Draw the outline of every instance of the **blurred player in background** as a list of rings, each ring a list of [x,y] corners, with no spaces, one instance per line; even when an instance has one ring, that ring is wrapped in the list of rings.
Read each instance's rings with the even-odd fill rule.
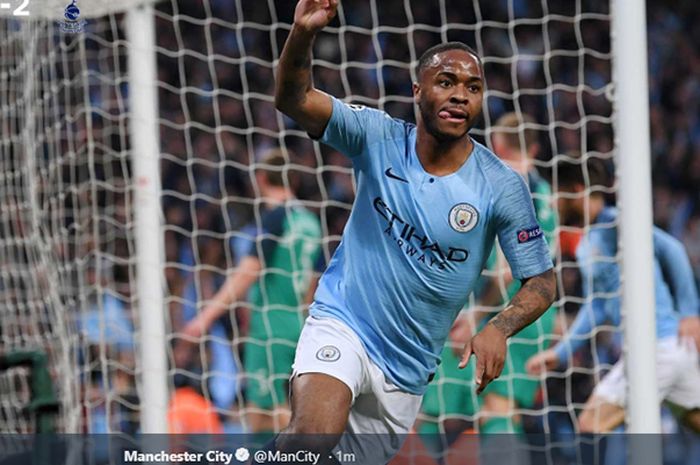
[[[227,312],[231,304],[244,300],[250,289],[251,314],[248,338],[244,346],[244,367],[246,378],[247,419],[252,432],[275,432],[286,426],[289,420],[287,397],[287,385],[296,346],[303,322],[303,297],[308,287],[313,265],[320,251],[321,227],[317,217],[298,203],[284,175],[285,158],[279,150],[272,150],[265,156],[255,174],[260,193],[268,208],[261,216],[261,228],[256,241],[252,241],[247,254],[203,310],[183,330],[184,335],[192,340],[200,338],[220,316]],[[182,367],[193,346],[188,343],[181,343],[176,348],[176,364]]]
[[[562,224],[581,227],[588,217],[592,226],[577,248],[577,260],[581,270],[584,294],[589,299],[580,309],[576,319],[563,340],[553,348],[537,354],[528,361],[527,367],[531,374],[553,369],[568,362],[576,350],[595,333],[593,329],[607,321],[616,326],[621,324],[619,292],[620,272],[615,258],[617,254],[617,209],[605,206],[604,195],[600,188],[607,185],[604,169],[593,159],[583,165],[560,161],[558,167],[558,188],[561,194],[557,203]],[[655,226],[653,234],[654,254],[655,304],[656,323],[657,353],[656,367],[659,385],[659,401],[664,400],[675,407],[681,420],[695,431],[700,432],[700,369],[698,363],[698,350],[700,346],[700,303],[688,257],[682,243]],[[596,387],[578,419],[580,432],[595,433],[609,433],[624,421],[627,390],[623,360],[619,360]],[[582,165],[586,170],[591,187],[588,191]],[[649,308],[639,311],[653,311]]]
[[[536,322],[526,328],[509,344],[507,361],[500,378],[496,380],[485,389],[481,406],[483,417],[480,431],[486,433],[523,432],[520,415],[513,415],[514,409],[528,409],[532,407],[540,384],[539,380],[527,374],[525,364],[530,357],[549,345],[556,320],[556,309],[551,307]],[[534,162],[540,150],[536,131],[533,126],[537,123],[531,116],[524,114],[520,117],[515,113],[507,113],[499,118],[492,129],[492,141],[494,152],[497,156],[527,180],[538,223],[550,247],[550,254],[554,255],[556,244],[555,232],[557,221],[552,202],[552,187],[538,172]],[[487,265],[488,269],[496,271],[498,276],[487,280],[479,298],[480,308],[487,307],[493,309],[503,308],[520,288],[520,282],[514,279],[500,247],[496,247],[490,257]],[[452,333],[458,344],[471,337],[471,326],[462,324],[463,334],[459,334],[459,328],[455,328]],[[493,311],[474,311],[477,328],[484,324],[495,315]]]
[[[442,363],[424,398],[423,412],[430,417],[442,420],[441,430],[447,433],[450,441],[469,424],[463,420],[480,412],[479,431],[483,433],[523,433],[520,415],[514,414],[514,409],[532,409],[540,382],[538,378],[528,374],[525,369],[526,362],[531,356],[548,347],[557,312],[553,306],[533,324],[521,331],[515,339],[510,341],[507,358],[501,376],[485,388],[483,396],[477,397],[473,395],[473,385],[470,381],[474,374],[473,364],[467,367],[467,373],[457,371],[455,362],[461,355],[461,349],[472,337],[474,328],[480,328],[512,299],[520,287],[520,281],[515,280],[499,246],[491,253],[486,267],[498,276],[492,278],[484,277],[484,286],[479,295],[479,307],[469,312],[464,312],[456,321],[450,333],[451,346],[444,349],[442,355]],[[501,116],[491,128],[492,142],[495,154],[528,182],[538,223],[552,250],[555,242],[556,215],[553,210],[550,185],[537,171],[534,161],[540,150],[534,119],[526,114],[507,113]],[[425,423],[420,432],[435,432],[435,424]]]
[[[341,242],[321,279],[297,348],[292,379],[292,419],[285,433],[325,434],[326,442],[299,443],[300,438],[284,434],[267,446],[273,449],[315,448],[324,453],[333,447],[342,433],[384,433],[371,438],[343,435],[341,448],[355,452],[360,463],[385,463],[396,453],[403,435],[414,423],[426,385],[434,374],[447,333],[476,283],[497,235],[516,278],[525,282],[508,306],[469,341],[464,350],[460,366],[464,367],[473,353],[477,361],[475,378],[480,392],[502,371],[507,339],[538,318],[554,301],[555,283],[547,245],[534,214],[531,198],[523,179],[467,135],[481,113],[484,80],[480,57],[463,43],[450,43],[428,49],[419,60],[413,92],[421,114],[416,125],[393,119],[382,111],[346,104],[312,87],[311,52],[314,37],[336,16],[337,0],[300,0],[297,5],[293,25],[279,61],[275,105],[312,136],[351,157],[357,181],[357,196]]]

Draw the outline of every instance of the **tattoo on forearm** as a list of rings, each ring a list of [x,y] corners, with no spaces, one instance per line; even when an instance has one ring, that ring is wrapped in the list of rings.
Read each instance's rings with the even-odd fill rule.
[[[550,270],[526,281],[520,290],[513,299],[511,304],[525,308],[544,307],[545,309],[553,302],[555,295],[555,288],[553,271]]]
[[[551,304],[555,297],[555,288],[553,278],[553,273],[550,269],[550,271],[534,277],[528,280],[512,300],[510,305],[498,315],[491,320],[491,324],[498,329],[508,337],[513,335],[537,319]]]

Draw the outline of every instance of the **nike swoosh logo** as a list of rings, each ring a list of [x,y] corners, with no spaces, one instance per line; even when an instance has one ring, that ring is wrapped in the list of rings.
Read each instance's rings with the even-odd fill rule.
[[[409,183],[409,181],[403,178],[398,176],[392,172],[392,168],[390,167],[385,171],[385,175],[390,178],[392,178],[405,183]]]

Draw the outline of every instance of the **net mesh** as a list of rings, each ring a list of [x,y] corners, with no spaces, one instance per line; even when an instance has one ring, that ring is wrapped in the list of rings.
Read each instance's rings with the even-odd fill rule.
[[[3,129],[0,180],[3,234],[0,239],[2,308],[1,353],[28,347],[39,348],[50,355],[62,406],[62,428],[75,431],[128,431],[137,429],[139,406],[137,341],[139,326],[135,302],[133,210],[127,126],[129,117],[126,57],[130,45],[124,35],[124,16],[118,13],[92,18],[87,5],[80,5],[89,19],[84,32],[66,35],[53,20],[1,18],[0,99]],[[322,254],[327,260],[339,239],[354,197],[351,165],[345,157],[312,141],[296,125],[273,109],[274,69],[293,17],[294,2],[219,1],[181,2],[157,2],[155,13],[163,215],[167,289],[165,312],[170,343],[178,340],[183,326],[207,304],[253,242],[260,244],[264,203],[255,172],[268,149],[280,147],[287,158],[283,179],[287,187],[294,187],[298,202],[320,218]],[[314,85],[346,101],[378,107],[396,117],[415,120],[411,89],[416,61],[424,50],[441,41],[460,40],[473,45],[482,57],[487,83],[483,120],[472,134],[490,146],[491,125],[504,113],[528,114],[535,119],[516,128],[534,130],[540,149],[534,167],[557,184],[553,164],[561,156],[611,158],[613,150],[610,62],[610,15],[607,1],[472,1],[343,0],[336,20],[319,34],[314,49]],[[284,373],[260,377],[245,371],[241,353],[248,342],[263,349],[265,362],[274,362],[276,338],[261,339],[248,331],[250,305],[243,298],[199,340],[192,364],[176,367],[170,353],[169,389],[193,389],[200,407],[216,413],[205,429],[250,429],[249,413],[272,411],[247,404],[253,379],[272,396],[273,404],[284,404],[272,379],[284,381]],[[570,423],[593,384],[612,359],[609,327],[596,335],[588,356],[572,360],[569,370],[540,377],[537,401],[514,411],[531,427],[554,433],[559,422]],[[558,322],[574,315],[582,301],[571,245],[556,247],[560,290]],[[450,415],[479,430],[479,411],[447,412],[449,383],[469,388],[469,379],[439,378],[438,415],[421,414],[423,423],[435,422],[443,432]],[[485,273],[496,279],[502,302],[486,306],[475,296],[469,305],[499,309],[506,298],[507,270],[496,267]],[[535,339],[540,349],[557,337],[544,334]],[[581,232],[560,227],[567,242]],[[284,309],[301,320],[301,304]],[[502,380],[517,391],[517,375]],[[552,200],[548,194],[534,193],[544,203]],[[177,417],[187,430],[193,419]],[[25,424],[13,419],[19,431]]]
[[[54,22],[5,18],[1,19],[3,59],[0,80],[3,122],[1,191],[3,235],[2,244],[2,334],[0,350],[4,355],[23,350],[37,350],[48,355],[62,406],[60,430],[71,432],[84,431],[93,410],[120,403],[124,396],[109,378],[116,374],[133,375],[133,362],[120,364],[112,349],[115,344],[133,345],[131,329],[113,327],[116,315],[122,315],[131,322],[132,262],[131,213],[124,102],[124,46],[120,44],[119,18],[114,16],[95,21],[84,35],[62,34]]]

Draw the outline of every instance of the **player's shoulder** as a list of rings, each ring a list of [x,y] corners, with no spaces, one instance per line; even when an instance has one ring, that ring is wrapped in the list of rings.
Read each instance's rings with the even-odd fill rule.
[[[392,116],[383,110],[362,104],[356,103],[349,103],[332,96],[334,108],[341,111],[350,112],[365,123],[364,130],[370,133],[384,133],[388,136],[401,136],[408,133],[413,124]]]
[[[311,234],[321,234],[321,226],[320,221],[317,215],[306,207],[301,201],[294,199],[296,200],[290,201],[287,214],[289,220],[294,222],[300,225]]]
[[[537,169],[533,168],[527,172],[528,182],[530,187],[530,191],[534,194],[549,195],[552,193],[551,184],[539,173]]]
[[[581,241],[577,254],[583,257],[611,257],[616,255],[617,251],[617,217],[618,213],[616,208],[612,207],[605,207],[596,218],[594,223],[590,227],[585,239]]]
[[[658,226],[654,225],[653,228],[653,240],[654,248],[656,253],[673,253],[686,255],[687,253],[683,242]]]
[[[473,154],[478,162],[480,168],[485,175],[491,180],[497,182],[505,180],[508,181],[514,179],[518,179],[519,175],[488,148],[479,142],[472,139],[474,145]]]
[[[505,163],[496,155],[492,151],[482,144],[472,139],[474,146],[472,154],[475,158],[484,179],[490,186],[494,194],[498,197],[502,193],[515,187],[520,188],[524,183],[522,177]]]
[[[599,214],[590,228],[590,235],[594,241],[611,254],[616,253],[617,243],[617,224],[618,212],[615,207],[605,207]]]
[[[603,208],[596,219],[596,224],[605,225],[616,223],[618,215],[618,211],[616,207],[608,206]]]
[[[261,219],[263,223],[268,222],[280,222],[284,221],[287,214],[287,210],[286,205],[284,203],[272,206],[267,208],[261,212]]]

